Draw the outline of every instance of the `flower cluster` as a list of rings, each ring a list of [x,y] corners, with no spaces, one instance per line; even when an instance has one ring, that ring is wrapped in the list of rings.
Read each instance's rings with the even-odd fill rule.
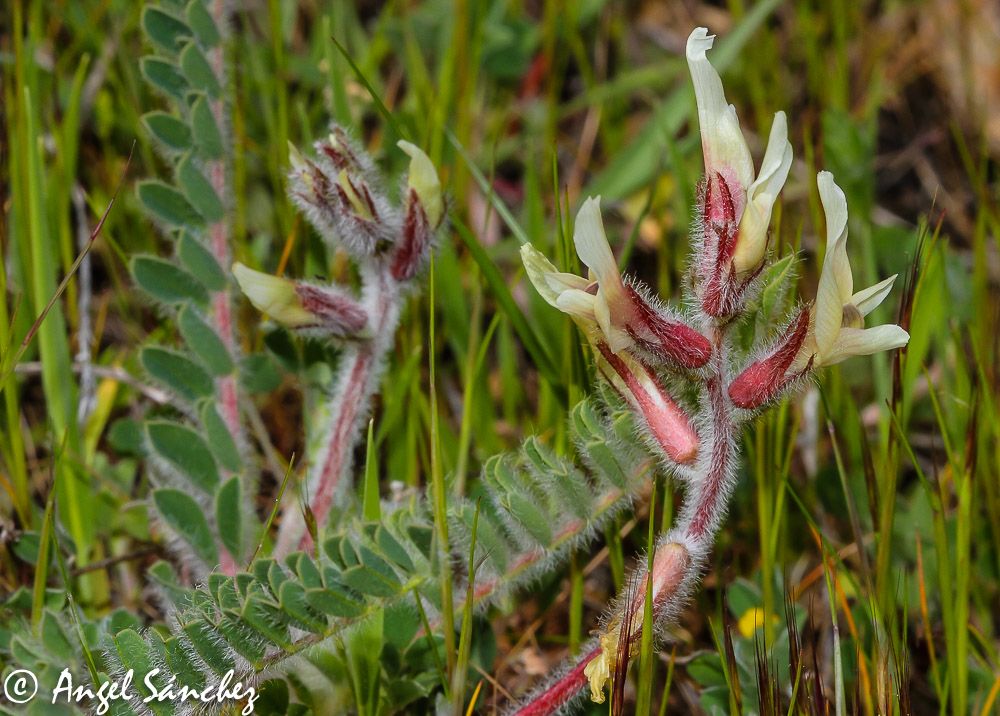
[[[710,342],[682,318],[651,298],[649,290],[635,282],[627,282],[621,275],[605,234],[599,208],[599,197],[584,202],[576,218],[574,240],[578,255],[591,272],[588,278],[560,272],[539,252],[527,243],[522,246],[521,255],[530,280],[546,301],[570,315],[581,329],[593,348],[599,371],[636,410],[653,437],[670,459],[677,463],[690,463],[698,453],[697,437],[689,419],[661,385],[651,365],[667,363],[683,369],[697,369],[707,362],[711,353]]]
[[[795,311],[776,338],[743,354],[730,330],[745,313],[760,283],[756,280],[766,264],[772,211],[793,164],[785,114],[776,113],[763,159],[757,173],[734,108],[727,103],[720,77],[706,56],[715,38],[699,27],[688,38],[686,55],[695,90],[706,174],[699,193],[699,218],[693,242],[694,290],[686,303],[694,308],[687,314],[669,309],[638,281],[622,277],[604,231],[598,197],[585,200],[576,218],[574,240],[579,257],[589,270],[586,277],[560,272],[531,245],[522,245],[521,254],[530,281],[548,303],[571,316],[591,346],[599,373],[629,404],[665,464],[686,478],[685,502],[675,528],[660,538],[650,576],[641,568],[582,661],[517,713],[542,714],[564,707],[588,680],[593,701],[603,702],[605,684],[622,676],[638,637],[647,581],[652,578],[653,613],[660,622],[672,616],[701,573],[735,484],[738,425],[755,411],[782,397],[818,369],[857,356],[906,346],[908,333],[896,324],[864,328],[865,317],[887,297],[896,276],[856,293],[846,247],[848,217],[846,197],[828,172],[820,172],[817,181],[826,220],[826,251],[815,302]],[[666,386],[680,383],[697,387],[698,403],[686,406]]]
[[[368,155],[355,146],[341,127],[334,127],[328,137],[315,143],[316,157],[309,160],[290,144],[291,182],[290,194],[328,244],[344,248],[368,273],[386,272],[398,284],[413,278],[426,260],[433,235],[443,221],[444,205],[437,172],[424,152],[410,142],[400,141],[398,147],[410,157],[408,178],[401,207],[395,207],[384,196],[379,186],[378,176]],[[305,334],[343,338],[371,338],[370,309],[346,288],[292,280],[256,271],[236,262],[232,269],[241,289],[254,306],[277,322]]]

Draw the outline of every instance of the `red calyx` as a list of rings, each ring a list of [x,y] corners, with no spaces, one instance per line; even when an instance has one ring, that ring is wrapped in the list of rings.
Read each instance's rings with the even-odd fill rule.
[[[654,355],[673,361],[687,368],[697,368],[706,364],[711,355],[711,344],[701,333],[681,322],[667,320],[636,291],[630,286],[626,285],[626,291],[634,309],[635,323],[627,326],[627,330],[633,339]]]
[[[366,327],[368,320],[367,312],[351,298],[307,284],[297,284],[295,288],[304,308],[315,315],[320,319],[318,326],[337,336],[351,336],[359,333]]]
[[[786,376],[786,372],[797,354],[808,332],[809,322],[809,311],[804,308],[785,330],[781,337],[777,348],[772,354],[751,364],[730,384],[728,391],[729,397],[736,406],[747,409],[755,409],[776,398],[787,385],[811,368],[812,358],[804,370],[792,376]]]
[[[431,242],[432,232],[427,215],[415,190],[410,188],[407,195],[406,210],[401,240],[392,258],[391,273],[394,279],[398,281],[410,280],[417,272],[422,264]]]

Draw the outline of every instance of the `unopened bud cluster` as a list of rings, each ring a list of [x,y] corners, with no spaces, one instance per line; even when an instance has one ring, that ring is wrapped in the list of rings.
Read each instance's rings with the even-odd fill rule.
[[[314,143],[315,155],[308,159],[290,144],[290,195],[328,245],[344,249],[357,263],[363,276],[385,276],[398,285],[410,281],[426,262],[434,235],[444,219],[444,205],[438,175],[428,157],[417,146],[401,140],[398,147],[410,157],[407,181],[398,204],[390,203],[381,185],[380,178],[368,154],[358,147],[340,127],[334,127],[328,137]],[[241,288],[253,305],[279,323],[306,334],[344,338],[371,338],[371,307],[345,287],[296,281],[262,273],[238,263],[232,268]]]
[[[793,162],[784,112],[776,114],[758,173],[733,106],[727,102],[720,77],[707,58],[715,38],[699,27],[688,38],[686,56],[695,90],[705,166],[692,245],[693,287],[683,304],[692,307],[687,313],[669,308],[637,281],[622,277],[604,231],[598,197],[585,200],[576,218],[574,240],[579,258],[589,271],[585,277],[561,272],[529,243],[520,250],[529,279],[546,302],[571,316],[592,347],[598,372],[630,405],[647,439],[666,467],[685,479],[685,501],[674,529],[662,536],[649,576],[643,567],[631,583],[640,587],[619,600],[605,628],[580,663],[535,696],[517,714],[546,714],[567,706],[570,696],[589,680],[593,701],[603,701],[605,684],[623,674],[636,639],[648,580],[652,578],[653,616],[660,621],[675,615],[683,598],[700,576],[735,484],[738,428],[751,414],[786,395],[818,369],[849,358],[905,346],[909,335],[896,324],[864,328],[864,318],[887,297],[896,276],[856,292],[846,248],[848,218],[846,197],[828,172],[819,172],[817,184],[826,219],[826,251],[815,301],[794,310],[785,325],[772,327],[774,338],[762,337],[750,352],[742,350],[730,331],[748,312],[767,262],[771,214]],[[688,404],[677,397],[694,393],[700,397]]]

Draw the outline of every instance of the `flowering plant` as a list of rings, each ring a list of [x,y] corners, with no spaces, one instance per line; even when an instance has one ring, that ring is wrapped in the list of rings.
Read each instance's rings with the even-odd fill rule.
[[[601,222],[598,199],[587,199],[577,214],[574,239],[578,255],[590,271],[587,278],[561,273],[529,244],[520,251],[531,282],[548,303],[571,316],[592,346],[599,373],[622,397],[634,413],[651,449],[686,488],[684,505],[675,526],[657,539],[651,570],[638,568],[600,631],[576,664],[524,701],[516,713],[525,716],[553,713],[577,699],[588,682],[593,701],[604,702],[606,685],[622,679],[639,641],[647,587],[651,587],[653,617],[662,627],[675,617],[703,572],[736,482],[737,441],[742,423],[815,375],[817,370],[855,356],[906,346],[909,334],[896,324],[864,328],[864,318],[887,297],[896,276],[856,293],[846,249],[848,215],[846,198],[829,172],[820,172],[817,181],[827,225],[826,253],[815,302],[796,311],[776,336],[743,353],[731,331],[761,287],[759,277],[766,263],[771,212],[793,163],[784,113],[776,114],[759,174],[755,177],[752,159],[733,106],[726,101],[720,77],[706,56],[715,38],[699,27],[687,38],[687,59],[695,89],[706,173],[699,192],[698,219],[693,238],[695,286],[686,303],[694,308],[687,312],[669,309],[638,281],[621,277]],[[698,387],[698,402],[686,406],[665,385],[664,375]]]

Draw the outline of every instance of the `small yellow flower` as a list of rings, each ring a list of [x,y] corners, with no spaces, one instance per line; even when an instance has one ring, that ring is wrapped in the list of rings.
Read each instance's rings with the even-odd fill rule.
[[[762,608],[754,607],[747,610],[739,619],[737,625],[738,630],[741,636],[745,638],[749,638],[753,636],[756,630],[764,626],[766,614]],[[778,623],[778,616],[771,614],[771,623]]]
[[[618,630],[614,629],[609,632],[601,635],[600,640],[601,650],[598,656],[591,660],[584,669],[584,675],[588,678],[591,690],[591,697],[592,701],[599,704],[604,703],[605,699],[604,688],[610,682],[612,669],[615,663],[618,638]]]

